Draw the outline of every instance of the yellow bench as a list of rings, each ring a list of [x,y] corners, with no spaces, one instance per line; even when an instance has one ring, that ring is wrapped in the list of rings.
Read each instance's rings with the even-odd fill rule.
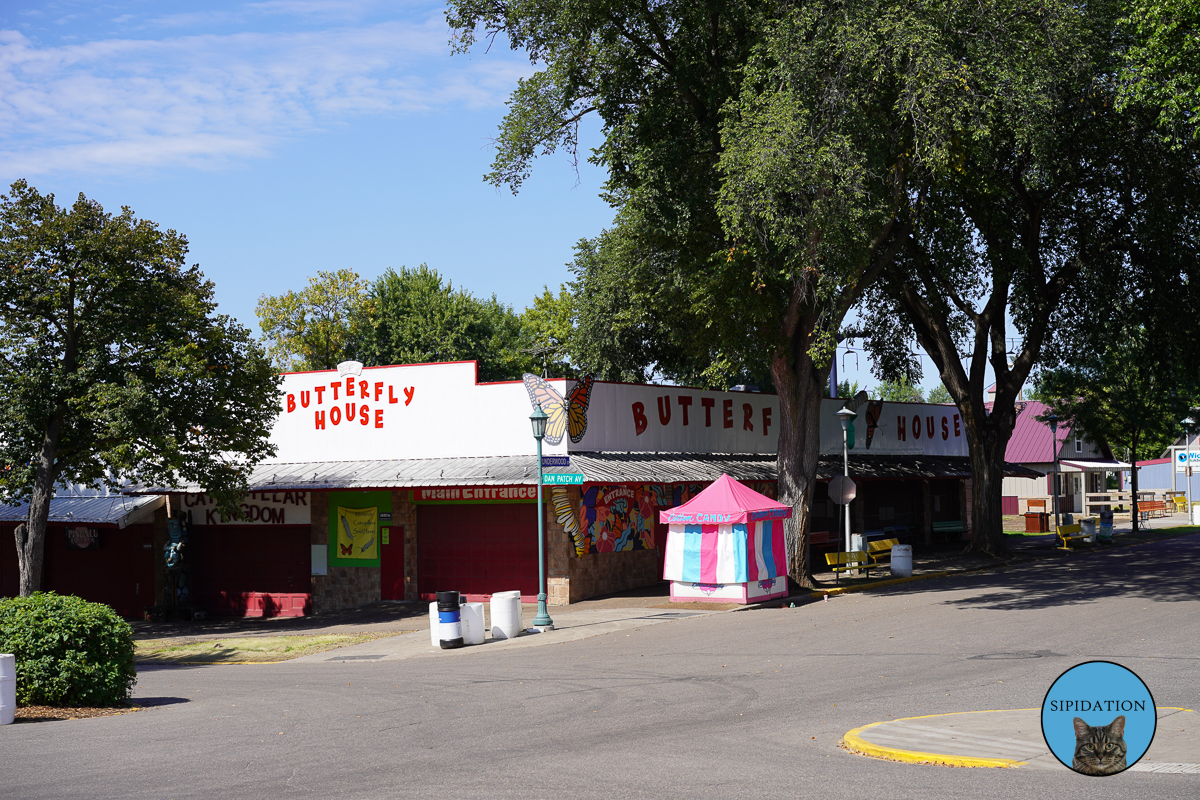
[[[895,538],[873,541],[868,543],[868,554],[874,566],[887,566],[890,561],[891,550],[893,546],[899,544],[899,539]],[[880,559],[888,559],[886,562]]]
[[[1085,536],[1082,532],[1082,526],[1078,523],[1070,525],[1057,527],[1057,536],[1062,542],[1062,549],[1070,549],[1069,544],[1073,542],[1085,543]]]
[[[827,564],[835,574],[835,577],[840,577],[840,573],[856,570],[864,570],[869,578],[869,570],[874,566],[866,552],[860,551],[826,553],[825,557]]]

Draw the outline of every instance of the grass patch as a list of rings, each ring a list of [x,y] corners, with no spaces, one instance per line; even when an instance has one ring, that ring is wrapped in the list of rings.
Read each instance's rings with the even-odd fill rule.
[[[377,633],[264,636],[199,640],[193,639],[135,640],[135,660],[140,663],[160,664],[203,663],[265,663],[283,661],[303,656],[399,635],[400,631]]]

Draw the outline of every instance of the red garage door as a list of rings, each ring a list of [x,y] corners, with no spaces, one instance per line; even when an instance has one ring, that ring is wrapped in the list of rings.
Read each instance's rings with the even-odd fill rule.
[[[419,505],[417,513],[418,564],[418,588],[423,599],[431,599],[436,591],[456,590],[469,595],[488,595],[502,591],[520,590],[524,597],[538,594],[537,505],[525,504],[469,505]]]
[[[42,583],[43,590],[81,597],[86,600],[108,604],[122,617],[134,619],[141,617],[143,608],[154,604],[154,577],[153,526],[149,524],[133,525],[120,529],[115,526],[100,526],[96,549],[75,550],[68,546],[66,527],[52,522],[46,528]],[[15,596],[19,591],[19,574],[12,530],[15,526],[0,526],[0,596]]]
[[[227,526],[193,526],[189,532],[189,542],[185,554],[190,567],[196,605],[217,614],[222,608],[220,592],[230,595],[253,592],[289,594],[310,592],[311,553],[309,525],[231,525]]]

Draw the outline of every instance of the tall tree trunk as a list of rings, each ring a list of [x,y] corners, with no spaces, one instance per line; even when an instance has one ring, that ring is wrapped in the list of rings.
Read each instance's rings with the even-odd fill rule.
[[[997,557],[1003,556],[1007,551],[1007,541],[1002,518],[1002,491],[1006,448],[1010,437],[987,426],[980,436],[971,441],[970,456],[972,467],[972,513],[970,542],[972,549]]]
[[[16,529],[15,534],[18,557],[20,595],[24,597],[41,590],[42,584],[45,535],[51,500],[58,477],[58,467],[56,460],[62,423],[62,415],[55,415],[47,426],[37,464],[29,505],[27,521]]]
[[[814,328],[814,320],[805,319],[786,347],[780,349],[772,360],[771,373],[778,395],[781,416],[777,450],[778,500],[793,508],[793,514],[785,523],[789,576],[801,586],[807,588],[813,586],[812,566],[809,562],[808,536],[810,531],[810,512],[820,450],[820,409],[829,367],[821,368],[814,363],[808,351],[809,334]]]

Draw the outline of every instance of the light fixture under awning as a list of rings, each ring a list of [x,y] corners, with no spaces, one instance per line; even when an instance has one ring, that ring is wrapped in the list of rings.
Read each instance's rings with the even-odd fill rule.
[[[1059,462],[1062,465],[1074,468],[1080,470],[1098,470],[1113,471],[1130,470],[1133,466],[1128,463],[1115,460],[1068,460],[1064,459]]]

